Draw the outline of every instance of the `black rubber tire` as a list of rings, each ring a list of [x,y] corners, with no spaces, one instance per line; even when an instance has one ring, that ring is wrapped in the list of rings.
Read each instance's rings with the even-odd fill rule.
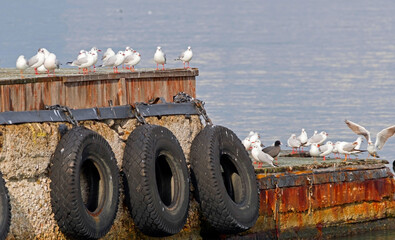
[[[213,230],[219,233],[223,233],[230,234],[244,231],[252,227],[255,223],[259,215],[259,191],[255,172],[247,153],[241,142],[235,134],[230,130],[221,126],[213,126],[207,125],[195,138],[192,143],[190,155],[191,171],[193,178],[193,182],[198,195],[197,200],[199,201],[202,213]]]
[[[141,125],[134,130],[128,138],[124,152],[123,165],[123,172],[126,179],[125,188],[126,202],[132,217],[137,227],[145,234],[151,236],[169,236],[177,233],[182,229],[186,222],[189,206],[189,176],[184,154],[178,141],[171,131],[164,127],[155,125]]]
[[[110,229],[113,223],[118,209],[119,197],[119,170],[117,166],[115,156],[109,144],[104,138],[94,131],[81,127],[75,127],[67,132],[60,140],[51,159],[51,165],[49,174],[51,181],[50,185],[51,191],[51,203],[55,218],[62,232],[68,237],[80,239],[97,239],[103,237]]]
[[[7,236],[9,231],[11,220],[11,209],[10,200],[8,192],[8,190],[5,185],[5,181],[4,180],[1,171],[0,173],[0,240],[6,239]]]

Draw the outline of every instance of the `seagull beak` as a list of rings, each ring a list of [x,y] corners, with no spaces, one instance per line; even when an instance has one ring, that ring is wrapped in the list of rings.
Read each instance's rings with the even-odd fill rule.
[[[98,48],[98,52],[101,52],[100,48],[99,50]]]

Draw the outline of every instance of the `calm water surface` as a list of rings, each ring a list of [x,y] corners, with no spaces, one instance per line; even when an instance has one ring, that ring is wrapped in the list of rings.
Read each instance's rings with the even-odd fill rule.
[[[269,145],[277,139],[282,140],[284,146],[291,133],[299,134],[304,127],[310,136],[314,130],[329,132],[330,141],[344,140],[353,141],[357,136],[343,123],[346,118],[365,126],[375,136],[378,131],[395,123],[395,2],[391,0],[372,1],[368,0],[329,1],[303,0],[262,1],[254,0],[241,1],[231,0],[215,3],[207,0],[195,1],[112,1],[86,1],[68,0],[61,3],[45,0],[39,2],[23,0],[2,2],[0,9],[0,26],[2,30],[0,41],[0,67],[14,67],[17,56],[23,54],[27,57],[33,56],[39,47],[45,47],[56,54],[63,63],[74,59],[80,49],[90,49],[93,45],[103,49],[111,47],[115,50],[120,50],[129,45],[141,52],[142,60],[138,68],[154,68],[153,55],[157,46],[161,45],[168,58],[167,68],[181,67],[180,63],[172,60],[189,45],[194,49],[194,57],[190,66],[199,68],[200,74],[197,80],[197,96],[206,102],[207,110],[214,123],[230,127],[242,139],[250,130],[259,131],[265,145]],[[393,161],[395,157],[395,136],[386,143],[380,154],[382,158]]]

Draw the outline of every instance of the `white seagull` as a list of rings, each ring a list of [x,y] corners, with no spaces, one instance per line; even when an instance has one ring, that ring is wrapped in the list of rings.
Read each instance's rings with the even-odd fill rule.
[[[311,157],[312,156],[314,160],[315,163],[316,161],[316,157],[320,156],[321,152],[320,152],[318,144],[314,143],[312,143],[310,147],[309,153]]]
[[[98,59],[98,52],[101,52],[101,50],[96,47],[92,47],[90,51],[92,53],[93,59],[93,63],[94,73],[95,71],[95,64],[97,63]]]
[[[55,76],[55,69],[58,68],[59,68],[59,63],[57,59],[56,60],[56,55],[54,53],[50,53],[45,59],[43,66],[47,69],[48,77],[50,71],[53,71],[53,76]]]
[[[180,56],[176,59],[174,60],[178,61],[176,60],[180,60],[182,61],[184,65],[184,69],[186,68],[185,65],[186,61],[188,65],[187,69],[188,68],[190,68],[189,63],[191,60],[193,56],[193,54],[192,50],[190,46],[188,46],[187,50],[180,54]]]
[[[302,145],[301,144],[300,140],[297,139],[296,134],[291,134],[290,138],[287,141],[288,146],[292,148],[292,152],[291,154],[297,153],[298,152],[293,150],[296,148],[296,149],[298,148]]]
[[[306,144],[306,146],[308,146],[314,143],[321,144],[327,139],[328,134],[324,131],[323,131],[318,134],[314,134],[311,138],[309,138]]]
[[[124,52],[122,51],[118,51],[117,54],[109,58],[105,61],[104,61],[102,65],[101,65],[98,67],[112,66],[113,68],[114,73],[119,73],[118,70],[118,66],[122,64],[124,62],[125,56]]]
[[[249,134],[242,142],[242,143],[247,151],[250,150],[251,142],[250,138],[251,140],[251,137],[256,133],[252,131],[251,130]]]
[[[262,152],[262,151],[257,144],[254,144],[250,147],[252,148],[251,153],[252,156],[255,161],[259,162],[259,166],[262,166],[262,163],[266,163],[274,167],[276,167],[277,166],[273,164],[273,160],[275,160],[269,154]]]
[[[115,55],[115,52],[111,49],[113,48],[108,48],[104,54],[103,55],[101,59],[103,62],[107,60],[111,57]]]
[[[156,51],[154,55],[154,61],[156,62],[157,66],[156,70],[159,70],[158,66],[160,65],[158,64],[162,64],[163,67],[162,70],[165,70],[164,66],[166,63],[166,55],[162,50],[160,46],[158,46]]]
[[[353,154],[357,152],[362,152],[362,150],[355,149],[356,146],[357,148],[358,143],[356,142],[337,142],[336,144],[336,148],[339,154],[344,154],[345,156],[344,162],[345,161],[347,160],[347,156]]]
[[[377,133],[376,138],[376,140],[374,146],[370,136],[370,132],[368,131],[362,126],[358,124],[348,120],[345,120],[345,122],[350,129],[357,134],[363,136],[367,139],[368,143],[367,150],[371,156],[376,157],[380,157],[378,156],[377,155],[377,151],[382,149],[385,143],[388,139],[390,137],[394,135],[395,133],[395,125],[386,128]]]
[[[331,154],[334,148],[334,146],[333,142],[329,141],[324,145],[320,146],[319,145],[320,154],[321,158],[322,156],[324,161],[325,161],[327,155]]]
[[[16,63],[16,68],[20,70],[21,78],[24,78],[23,71],[27,68],[29,67],[27,61],[24,56],[25,55],[20,55],[17,60]]]
[[[88,74],[89,70],[87,69],[92,66],[94,61],[94,57],[93,56],[90,52],[86,53],[85,52],[81,54],[84,55],[80,57],[76,57],[78,58],[72,62],[68,62],[66,63],[72,66],[76,66],[83,69],[83,74]]]
[[[126,57],[125,56],[124,65],[129,66],[130,70],[133,72],[135,71],[135,67],[134,66],[138,64],[140,62],[141,58],[141,56],[139,52],[133,52],[132,54]],[[128,67],[127,68],[128,70]]]
[[[302,153],[303,151],[303,146],[307,143],[308,139],[307,133],[306,132],[304,128],[302,128],[301,133],[298,137],[297,135],[297,139],[301,142]]]
[[[40,48],[35,56],[31,57],[28,61],[27,63],[29,67],[34,68],[36,76],[37,74],[38,76],[37,68],[44,64],[45,58],[45,56],[43,48]]]

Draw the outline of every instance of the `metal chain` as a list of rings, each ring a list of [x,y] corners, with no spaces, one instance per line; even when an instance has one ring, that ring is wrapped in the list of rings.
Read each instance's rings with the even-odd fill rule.
[[[141,104],[145,104],[143,103],[134,103],[136,104],[132,105],[132,112],[137,120],[142,124],[147,124],[147,122],[144,117],[141,113],[138,107]]]
[[[64,112],[68,122],[75,126],[79,126],[78,122],[74,117],[72,113],[70,108],[66,106],[64,106],[57,104],[58,105],[46,106],[45,105],[45,109],[48,110],[59,110]]]
[[[208,116],[206,111],[204,107],[205,104],[206,103],[198,99],[195,99],[191,96],[184,92],[180,92],[172,98],[175,103],[178,103],[191,102],[195,103],[196,108],[200,116],[202,116],[205,121],[207,125],[213,125],[212,121],[211,120]]]
[[[180,92],[173,97],[173,102],[177,103],[190,102],[191,102],[195,99],[186,93],[184,92]]]

